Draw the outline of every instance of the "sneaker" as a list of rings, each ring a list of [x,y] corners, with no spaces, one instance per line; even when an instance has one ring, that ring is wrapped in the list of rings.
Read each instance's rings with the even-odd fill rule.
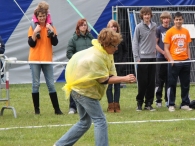
[[[193,110],[193,109],[186,105],[182,106],[181,105],[181,109],[189,111]]]
[[[145,108],[143,109],[151,111],[156,111],[156,109],[154,109],[150,104],[149,106],[145,106]]]
[[[170,112],[174,112],[175,111],[175,107],[173,106],[169,106],[169,109],[168,109]]]
[[[76,114],[77,112],[74,108],[70,108],[68,114]]]
[[[161,103],[156,103],[157,108],[161,108],[162,107],[162,103],[160,102]]]
[[[138,105],[136,111],[142,111],[142,106],[140,105]]]

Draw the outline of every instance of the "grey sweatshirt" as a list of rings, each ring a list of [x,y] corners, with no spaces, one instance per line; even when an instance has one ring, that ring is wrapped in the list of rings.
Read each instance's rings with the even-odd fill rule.
[[[136,62],[142,58],[155,58],[156,56],[156,24],[155,22],[151,22],[151,26],[150,29],[146,23],[145,25],[143,21],[142,21],[136,26],[135,30],[133,40],[132,46],[134,58]]]

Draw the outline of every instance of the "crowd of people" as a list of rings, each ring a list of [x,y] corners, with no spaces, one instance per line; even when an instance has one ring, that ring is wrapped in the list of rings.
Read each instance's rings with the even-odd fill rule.
[[[89,129],[93,120],[95,132],[95,145],[104,146],[108,146],[108,134],[106,118],[99,102],[106,92],[108,104],[107,112],[112,113],[121,113],[120,98],[120,82],[132,83],[136,82],[137,76],[138,88],[138,93],[136,97],[137,105],[136,111],[142,111],[144,104],[144,109],[150,111],[155,111],[153,105],[156,95],[156,107],[162,107],[163,86],[164,88],[164,101],[170,112],[175,111],[176,90],[177,80],[179,78],[181,85],[181,101],[180,109],[191,111],[189,94],[190,84],[190,51],[189,44],[191,40],[188,30],[182,27],[184,19],[181,12],[175,12],[173,19],[174,25],[170,27],[170,22],[172,21],[172,17],[170,13],[166,11],[162,12],[160,16],[161,25],[157,26],[152,20],[152,12],[150,7],[143,7],[140,11],[141,22],[136,26],[132,42],[132,48],[134,59],[137,64],[136,68],[137,70],[136,78],[133,74],[123,75],[124,65],[115,65],[114,62],[126,62],[128,51],[125,37],[120,33],[120,26],[117,21],[113,20],[108,21],[107,28],[102,29],[99,34],[97,39],[94,39],[88,28],[87,20],[83,18],[78,21],[72,36],[67,45],[67,52],[66,56],[69,60],[66,69],[66,83],[63,89],[70,101],[68,114],[78,114],[81,119],[55,143],[55,146],[72,145]],[[28,31],[28,43],[30,47],[28,61],[45,61],[52,62],[52,54],[53,50],[52,46],[56,46],[58,43],[57,31],[52,22],[51,16],[49,12],[49,4],[42,0],[38,5],[34,11],[32,19],[32,23]],[[54,109],[54,113],[58,115],[63,114],[59,106],[57,93],[55,88],[53,74],[53,68],[52,64],[30,64],[30,68],[32,77],[32,97],[34,108],[34,112],[37,116],[41,113],[40,109],[39,100],[40,75],[42,70],[44,75],[52,105]],[[0,36],[0,42],[1,54],[4,53],[4,44]],[[166,64],[159,64],[163,61],[171,62]],[[151,64],[146,62],[159,62],[156,64]],[[183,61],[182,63],[174,62],[175,61]]]
[[[136,26],[132,44],[133,54],[136,62],[156,62],[167,61],[172,62],[167,64],[158,64],[156,65],[147,63],[145,64],[137,64],[137,70],[138,92],[136,99],[137,101],[137,111],[142,111],[142,106],[145,102],[144,110],[155,111],[152,105],[156,94],[156,103],[157,107],[162,107],[162,93],[164,83],[165,85],[165,101],[169,111],[171,112],[175,111],[176,89],[177,81],[179,76],[181,87],[181,97],[182,101],[180,107],[180,109],[191,111],[193,109],[189,107],[190,103],[189,93],[190,83],[190,70],[191,64],[189,60],[191,59],[190,55],[190,51],[189,44],[191,41],[190,35],[187,29],[183,28],[182,26],[184,19],[181,12],[176,12],[173,18],[174,24],[172,27],[170,26],[171,16],[169,12],[165,11],[160,15],[161,25],[157,27],[156,23],[152,21],[152,13],[151,8],[147,7],[143,7],[140,11],[141,22]],[[155,90],[155,72],[156,74],[156,93]],[[185,61],[181,63],[176,63],[173,61]]]

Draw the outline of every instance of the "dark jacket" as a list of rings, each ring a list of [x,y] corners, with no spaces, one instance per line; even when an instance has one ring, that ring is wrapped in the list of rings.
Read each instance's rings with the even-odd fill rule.
[[[118,49],[114,54],[114,62],[125,62],[127,61],[128,51],[125,38],[123,35],[123,41],[118,45]],[[117,73],[118,76],[122,76],[123,74],[124,69],[125,71],[125,65],[116,65],[116,69]]]
[[[76,33],[74,33],[72,38],[69,40],[67,49],[67,53],[66,55],[69,60],[75,53],[85,49],[87,49],[92,46],[91,40],[95,38],[90,34],[92,33],[87,33],[86,35],[82,35],[82,33],[79,37]]]

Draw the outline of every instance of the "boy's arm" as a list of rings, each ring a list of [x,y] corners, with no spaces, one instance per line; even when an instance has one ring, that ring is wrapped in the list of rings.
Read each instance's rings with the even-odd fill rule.
[[[140,32],[138,27],[136,27],[135,30],[134,34],[132,47],[133,53],[134,58],[136,62],[139,62],[140,61],[139,50],[139,37],[140,33],[138,32]]]
[[[189,45],[189,42],[187,45],[187,49],[188,53],[187,51],[189,59],[191,59],[191,53]]]
[[[164,50],[160,48],[158,44],[159,38],[156,38],[156,50],[165,56],[165,58],[167,58],[166,54]]]
[[[171,55],[169,50],[170,46],[170,44],[165,43],[164,46],[165,53],[169,61],[174,61]]]

